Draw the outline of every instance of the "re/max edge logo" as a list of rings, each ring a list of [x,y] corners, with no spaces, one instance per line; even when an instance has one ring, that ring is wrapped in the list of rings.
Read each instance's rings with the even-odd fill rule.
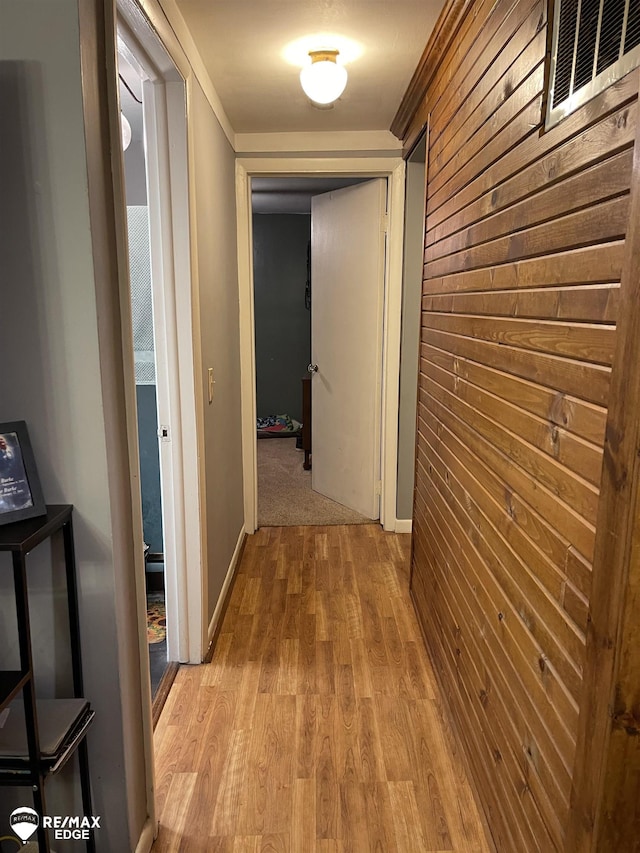
[[[52,830],[54,839],[59,840],[89,840],[91,832],[101,828],[101,816],[54,816],[44,815],[41,822],[39,815],[31,807],[22,807],[14,810],[10,816],[10,827],[24,843],[36,832],[41,823],[44,829]]]
[[[87,840],[90,836],[90,832],[100,828],[100,816],[50,816],[44,815],[42,821],[43,828],[48,829],[53,829],[54,839],[59,840],[73,839],[74,840]]]

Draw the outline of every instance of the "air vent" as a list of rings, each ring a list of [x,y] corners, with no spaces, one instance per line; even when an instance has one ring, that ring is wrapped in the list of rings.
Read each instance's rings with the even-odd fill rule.
[[[640,64],[640,0],[555,0],[553,48],[551,70],[551,89],[548,105],[547,126],[553,124],[593,97]]]

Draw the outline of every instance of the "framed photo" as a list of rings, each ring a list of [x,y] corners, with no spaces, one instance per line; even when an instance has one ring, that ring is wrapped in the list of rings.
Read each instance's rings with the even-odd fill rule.
[[[25,421],[12,422],[0,423],[0,525],[46,514],[46,509]]]

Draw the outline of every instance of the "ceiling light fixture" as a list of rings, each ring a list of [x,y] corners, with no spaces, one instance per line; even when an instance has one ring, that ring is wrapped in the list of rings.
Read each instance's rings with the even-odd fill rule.
[[[122,145],[123,151],[126,151],[129,146],[131,142],[132,136],[132,130],[130,124],[128,120],[121,110],[120,116]]]
[[[301,69],[300,76],[301,86],[309,98],[315,103],[322,105],[330,104],[340,97],[346,86],[347,80],[347,72],[345,66],[337,64],[338,50],[330,49],[308,51],[312,62]]]

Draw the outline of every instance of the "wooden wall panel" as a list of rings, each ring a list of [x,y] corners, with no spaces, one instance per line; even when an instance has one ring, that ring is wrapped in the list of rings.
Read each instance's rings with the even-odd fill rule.
[[[422,628],[475,780],[497,849],[511,853],[564,850],[570,811],[580,714],[584,701],[584,669],[607,418],[625,252],[637,117],[638,73],[633,72],[552,129],[543,130],[547,3],[542,0],[449,2],[392,128],[409,148],[428,117],[427,195],[418,411],[412,593]]]
[[[622,276],[620,313],[612,374],[611,395],[605,437],[601,498],[598,512],[592,586],[587,629],[587,654],[572,786],[570,819],[565,845],[570,853],[597,853],[605,851],[640,853],[640,370],[640,170],[640,125],[636,132],[631,192],[631,208]]]

